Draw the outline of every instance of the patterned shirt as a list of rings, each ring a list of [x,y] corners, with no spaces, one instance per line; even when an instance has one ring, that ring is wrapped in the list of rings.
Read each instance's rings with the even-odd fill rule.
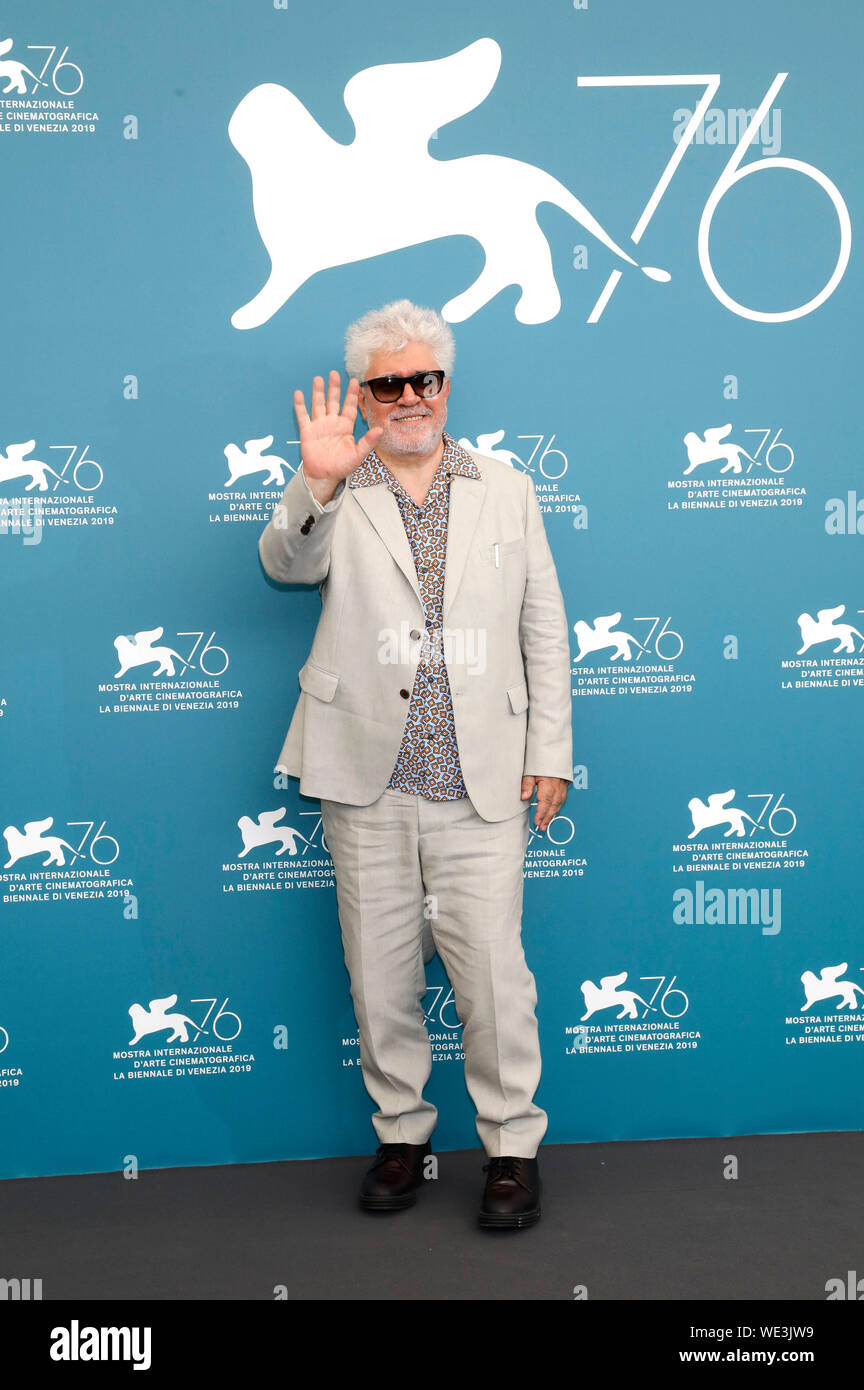
[[[422,598],[426,627],[402,741],[388,787],[436,800],[452,800],[467,796],[459,762],[451,693],[443,655],[443,596],[451,474],[455,473],[477,479],[481,476],[473,459],[450,435],[443,431],[444,451],[422,507],[417,505],[373,449],[348,479],[351,487],[384,483],[396,498],[414,560]]]

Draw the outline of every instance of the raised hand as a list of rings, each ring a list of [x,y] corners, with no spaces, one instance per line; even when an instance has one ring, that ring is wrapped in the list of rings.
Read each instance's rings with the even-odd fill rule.
[[[383,432],[383,427],[373,427],[356,443],[353,436],[359,397],[359,381],[355,377],[349,380],[344,402],[340,410],[341,376],[335,368],[329,374],[329,385],[325,403],[324,380],[319,376],[314,377],[311,401],[311,419],[306,409],[303,392],[297,388],[294,394],[294,405],[299,427],[303,469],[308,480],[325,480],[335,486],[358,466],[375,445]]]

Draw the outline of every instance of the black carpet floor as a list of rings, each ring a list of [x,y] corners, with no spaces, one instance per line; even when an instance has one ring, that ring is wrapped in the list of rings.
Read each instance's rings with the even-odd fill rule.
[[[131,1181],[118,1173],[0,1181],[0,1278],[42,1279],[42,1300],[272,1300],[281,1294],[291,1300],[570,1300],[580,1288],[592,1300],[826,1300],[826,1281],[864,1275],[861,1187],[864,1138],[858,1132],[545,1146],[539,1152],[544,1214],[537,1226],[521,1231],[483,1231],[475,1223],[484,1178],[482,1149],[439,1154],[439,1178],[424,1184],[414,1207],[400,1213],[366,1213],[356,1205],[356,1189],[372,1156],[234,1166],[147,1170]],[[737,1162],[737,1178],[725,1177],[731,1154]]]

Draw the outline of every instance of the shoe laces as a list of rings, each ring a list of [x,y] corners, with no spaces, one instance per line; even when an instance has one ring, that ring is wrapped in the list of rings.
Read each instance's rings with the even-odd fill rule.
[[[493,1182],[506,1179],[513,1180],[524,1187],[521,1177],[523,1160],[519,1157],[509,1156],[501,1156],[490,1159],[489,1163],[483,1166],[482,1171],[490,1173],[489,1181]]]
[[[371,1166],[377,1168],[388,1162],[397,1162],[406,1169],[410,1171],[409,1165],[406,1160],[405,1145],[400,1143],[386,1143],[379,1146],[376,1152],[376,1156]]]

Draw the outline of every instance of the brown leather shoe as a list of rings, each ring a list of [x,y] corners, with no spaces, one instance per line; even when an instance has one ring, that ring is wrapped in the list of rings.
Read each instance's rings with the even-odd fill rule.
[[[479,1226],[486,1228],[523,1228],[534,1224],[541,1218],[538,1158],[502,1156],[492,1158],[482,1169],[488,1173],[479,1215]]]
[[[374,1161],[364,1177],[359,1194],[360,1205],[368,1210],[399,1210],[413,1205],[416,1200],[416,1190],[424,1180],[423,1168],[425,1157],[431,1153],[431,1145],[428,1140],[424,1145],[418,1146],[405,1143],[385,1143],[378,1147]]]

